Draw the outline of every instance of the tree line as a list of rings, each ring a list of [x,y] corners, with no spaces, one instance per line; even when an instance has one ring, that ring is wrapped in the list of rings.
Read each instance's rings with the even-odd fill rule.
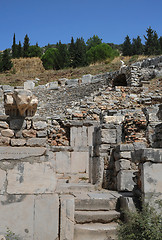
[[[41,58],[43,65],[45,69],[52,69],[57,70],[72,67],[70,68],[82,67],[99,62],[101,62],[107,59],[112,59],[120,54],[124,56],[143,55],[158,55],[162,54],[162,36],[159,38],[157,32],[150,27],[146,31],[146,35],[144,36],[145,44],[142,43],[140,36],[131,40],[127,34],[123,43],[119,45],[111,43],[107,44],[102,42],[102,39],[95,35],[91,37],[85,42],[83,38],[77,38],[75,41],[72,36],[70,44],[64,44],[60,41],[55,44],[48,44],[47,46],[40,48],[37,42],[35,45],[30,45],[30,40],[27,34],[25,35],[23,45],[21,45],[21,41],[17,45],[15,35],[14,33],[13,39],[13,43],[11,49],[6,49],[0,56],[0,73],[11,69],[12,65],[11,58],[20,58],[37,57]]]
[[[139,35],[137,38],[133,38],[132,43],[130,37],[127,35],[125,38],[125,40],[122,46],[122,52],[123,56],[143,55],[148,55],[146,56],[154,55],[158,55],[162,54],[162,36],[160,37],[158,37],[158,35],[155,30],[153,30],[150,26],[146,31],[146,35],[144,35],[145,43],[146,44],[142,44],[142,41]]]
[[[107,44],[102,42],[102,39],[95,35],[88,39],[86,43],[82,37],[76,39],[76,42],[72,36],[70,44],[64,44],[60,41],[54,45],[49,45],[42,48],[38,46],[38,43],[30,46],[30,41],[28,36],[26,33],[24,40],[23,47],[19,40],[19,44],[16,44],[16,38],[14,33],[13,40],[13,45],[12,43],[11,53],[6,49],[0,57],[0,71],[5,71],[10,69],[12,65],[11,62],[11,58],[15,58],[40,57],[45,68],[46,69],[52,69],[56,70],[71,67],[73,68],[86,66],[97,62],[105,60],[108,58],[113,58],[119,55],[119,51],[116,49],[114,49]]]

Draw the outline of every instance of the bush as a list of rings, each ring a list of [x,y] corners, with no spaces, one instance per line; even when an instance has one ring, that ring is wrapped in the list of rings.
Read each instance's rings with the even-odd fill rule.
[[[131,212],[127,212],[126,215],[126,219],[127,219],[126,223],[121,223],[119,228],[118,231],[118,239],[121,240],[161,240],[162,238],[162,215],[156,212],[154,208],[149,206],[149,204],[147,204],[143,206],[141,211]]]

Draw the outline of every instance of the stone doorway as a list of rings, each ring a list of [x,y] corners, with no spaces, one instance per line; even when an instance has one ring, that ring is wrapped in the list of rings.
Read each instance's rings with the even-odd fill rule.
[[[113,82],[113,86],[127,86],[126,74],[125,76],[125,74],[122,74],[118,75],[118,76],[114,78]]]

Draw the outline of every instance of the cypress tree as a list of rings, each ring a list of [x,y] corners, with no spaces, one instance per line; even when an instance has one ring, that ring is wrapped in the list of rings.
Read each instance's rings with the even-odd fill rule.
[[[22,48],[20,40],[19,43],[17,52],[17,56],[18,58],[22,57]]]
[[[17,52],[16,53],[17,48],[16,45],[15,32],[13,38],[12,52],[12,58],[16,58]]]
[[[23,50],[23,57],[28,57],[29,55],[28,51],[29,49],[29,44],[30,46],[29,42],[29,38],[27,34],[26,34],[24,39]]]
[[[71,41],[69,48],[70,62],[70,66],[73,67],[74,67],[75,52],[75,46],[74,39],[72,36]]]

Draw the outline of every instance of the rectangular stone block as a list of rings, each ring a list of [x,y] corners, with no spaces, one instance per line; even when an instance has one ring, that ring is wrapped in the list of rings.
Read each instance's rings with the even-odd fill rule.
[[[0,160],[5,160],[9,159],[12,160],[18,160],[27,158],[35,156],[41,156],[45,154],[46,150],[46,148],[40,147],[29,147],[31,148],[25,147],[0,147]]]
[[[34,196],[20,195],[14,195],[4,196],[0,195],[0,220],[1,218],[0,225],[1,233],[5,234],[8,227],[14,234],[15,232],[15,240],[16,238],[17,237],[21,237],[17,239],[33,240],[34,226]]]
[[[117,172],[121,170],[127,170],[131,169],[131,165],[129,160],[121,159],[117,161],[115,161],[115,168]]]
[[[56,177],[55,172],[51,165],[48,163],[37,163],[31,164],[27,162],[20,162],[15,165],[13,169],[11,169],[7,170],[7,179],[8,183],[7,188],[7,193],[12,194],[25,194],[52,193],[55,191],[56,187]]]
[[[5,192],[6,188],[6,183],[7,185],[6,180],[7,180],[6,175],[6,171],[2,170],[1,168],[0,171],[0,194],[3,194]]]
[[[65,239],[69,240],[73,240],[74,238],[74,213],[75,209],[74,196],[66,195],[62,195],[61,198],[61,216],[60,233],[60,240],[65,240]]]
[[[157,163],[162,163],[162,149],[157,149],[147,148],[142,150],[141,160],[145,161],[149,161]]]
[[[133,144],[122,144],[118,145],[115,149],[116,152],[120,152],[129,151],[133,151],[134,149],[134,148]]]
[[[46,144],[47,139],[45,138],[30,138],[28,139],[27,140],[26,145],[28,146],[35,147],[33,146],[38,147],[44,147]]]
[[[145,162],[142,166],[141,176],[142,192],[145,193],[150,193],[150,195],[162,194],[162,165],[161,163],[157,163]]]
[[[88,145],[87,142],[88,144],[88,140],[87,138],[88,136],[87,131],[87,127],[83,126],[81,127],[71,127],[70,132],[70,145],[73,147],[84,147]]]
[[[39,195],[35,197],[35,207],[34,212],[35,210],[34,223],[34,235],[33,240],[46,240],[44,239],[52,240],[56,240],[58,239],[59,225],[59,199],[57,194],[45,194],[43,195]]]
[[[71,155],[71,172],[74,173],[89,173],[89,152],[72,152]]]
[[[130,170],[121,170],[117,175],[117,190],[120,191],[132,191],[134,187],[135,184],[133,180],[134,174],[133,176],[134,171]]]
[[[116,129],[102,129],[101,132],[101,141],[102,143],[106,143],[107,144],[108,143],[113,144],[111,143],[116,143]]]
[[[56,152],[56,172],[59,173],[70,173],[71,171],[71,167],[70,156],[70,152]]]

